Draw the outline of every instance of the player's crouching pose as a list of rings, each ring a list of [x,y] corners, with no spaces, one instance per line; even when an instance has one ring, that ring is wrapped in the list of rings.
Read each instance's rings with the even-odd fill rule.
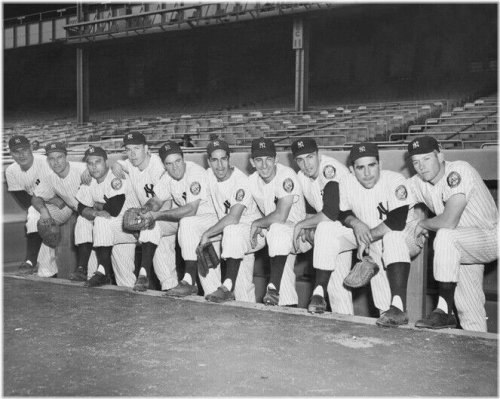
[[[93,243],[98,262],[98,268],[94,274],[84,285],[88,287],[96,287],[111,283],[110,278],[113,270],[117,286],[132,287],[136,280],[134,273],[135,266],[134,262],[136,239],[133,234],[123,231],[122,226],[123,213],[127,209],[139,205],[128,180],[115,177],[109,168],[106,151],[99,147],[91,146],[85,153],[84,159],[92,179],[89,185],[81,185],[76,197],[78,201],[78,213],[84,218],[93,222]]]
[[[466,330],[487,332],[487,328],[483,284],[484,263],[493,262],[498,256],[498,237],[497,233],[498,213],[494,200],[478,172],[469,163],[462,161],[449,162],[445,160],[436,140],[429,136],[414,139],[408,146],[408,151],[417,174],[409,180],[416,202],[423,202],[436,216],[420,221],[416,234],[427,234],[429,230],[435,231],[433,273],[439,285],[439,300],[436,308],[430,315],[415,323],[416,327],[436,329],[456,326],[456,320],[453,314],[453,306],[456,306],[461,327]]]
[[[298,240],[309,239],[314,246],[313,261],[313,266],[315,270],[315,283],[308,309],[310,313],[323,313],[326,309],[325,295],[328,291],[332,312],[344,314],[353,314],[352,292],[344,287],[343,282],[350,270],[352,261],[352,251],[346,251],[339,254],[336,259],[330,257],[328,249],[336,224],[341,225],[337,220],[339,212],[339,181],[350,174],[347,167],[333,158],[318,154],[318,146],[313,138],[305,138],[294,141],[291,147],[294,158],[300,169],[298,179],[302,187],[306,201],[313,209],[309,211],[305,219],[297,223],[294,230],[294,244],[298,249]]]
[[[265,233],[270,259],[270,279],[263,302],[268,305],[292,306],[298,304],[298,298],[295,286],[294,264],[297,252],[307,252],[311,247],[310,242],[300,241],[298,250],[294,248],[293,233],[295,224],[305,218],[305,204],[303,194],[295,172],[290,168],[278,163],[274,143],[265,137],[252,140],[250,162],[256,170],[249,178],[251,192],[260,210],[265,216],[256,220],[252,224],[250,234],[253,248],[257,246],[257,236]]]
[[[222,232],[222,257],[226,262],[227,272],[222,285],[215,291],[205,296],[207,300],[213,302],[222,302],[234,299],[249,302],[255,302],[255,288],[253,283],[254,253],[265,245],[265,240],[262,236],[258,236],[257,245],[252,249],[250,237],[251,222],[262,217],[251,194],[247,175],[237,168],[230,165],[230,147],[224,140],[214,140],[208,144],[207,149],[208,161],[211,167],[208,171],[208,180],[210,193],[219,221],[204,232],[201,237],[200,245],[207,244],[213,236],[219,238]]]

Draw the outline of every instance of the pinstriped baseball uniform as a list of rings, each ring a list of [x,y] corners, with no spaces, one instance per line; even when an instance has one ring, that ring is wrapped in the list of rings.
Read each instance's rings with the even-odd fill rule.
[[[266,184],[262,178],[255,172],[249,176],[250,188],[253,196],[261,212],[266,216],[275,211],[277,201],[281,198],[292,195],[294,196],[294,201],[285,224],[275,223],[271,225],[267,233],[266,238],[270,258],[278,255],[288,256],[281,281],[280,288],[279,305],[294,305],[298,303],[298,298],[295,286],[295,281],[294,266],[296,255],[293,245],[293,232],[295,224],[305,218],[305,203],[303,193],[295,172],[289,167],[276,163],[276,174],[271,182]],[[306,242],[302,242],[298,252],[305,252],[311,248],[310,244]]]
[[[479,331],[486,331],[486,315],[484,307],[485,299],[483,289],[483,279],[484,263],[489,263],[497,259],[498,243],[497,228],[498,222],[498,211],[491,195],[478,172],[471,165],[464,161],[445,161],[445,174],[435,185],[423,181],[417,174],[409,179],[412,192],[417,202],[424,202],[435,215],[442,215],[446,203],[453,195],[460,194],[466,195],[467,204],[455,229],[439,229],[434,240],[434,257],[433,268],[435,280],[442,282],[457,282],[455,294],[455,302],[461,326],[466,330]]]
[[[26,191],[29,195],[33,195],[36,187],[41,181],[47,179],[52,172],[45,156],[33,154],[33,164],[26,172],[16,163],[9,165],[5,172],[8,191]],[[42,269],[51,275],[57,273],[57,267],[55,259],[55,250],[42,243],[40,249],[38,256],[38,262]],[[27,217],[26,227],[28,235],[37,231],[36,222],[39,220],[35,218],[33,216]],[[29,207],[28,212],[37,212],[33,207]],[[62,214],[61,219],[67,219],[69,216]],[[54,206],[51,210],[51,214],[55,213]]]
[[[175,245],[177,227],[177,223],[167,222],[156,222],[154,229],[141,231],[139,237],[139,242],[151,242],[158,245],[153,258],[153,264],[154,270],[161,284],[162,290],[167,290],[176,286],[177,284]],[[150,154],[149,162],[145,169],[141,171],[138,167],[134,166],[129,160],[118,160],[128,170],[129,178],[131,184],[134,192],[141,206],[145,205],[148,200],[159,193],[157,186],[162,176],[167,175],[163,163],[157,154]]]
[[[209,189],[215,210],[219,219],[221,219],[227,214],[234,205],[239,204],[245,207],[238,224],[229,225],[224,229],[222,237],[222,258],[242,259],[235,284],[234,292],[236,300],[251,302],[255,302],[255,287],[253,283],[254,257],[253,253],[264,247],[265,243],[265,239],[259,235],[256,248],[252,249],[250,239],[250,231],[252,222],[262,216],[251,194],[248,178],[240,169],[234,167],[230,177],[226,181],[219,182],[211,169],[207,169]]]
[[[168,185],[171,196],[176,205],[180,207],[197,200],[200,200],[196,215],[182,218],[179,223],[178,240],[181,248],[182,256],[185,261],[197,261],[196,250],[202,235],[207,229],[215,224],[218,220],[212,201],[208,187],[208,176],[207,172],[204,168],[193,162],[189,161],[185,161],[186,166],[183,177],[179,180],[169,178],[165,183]],[[213,293],[221,284],[221,274],[220,265],[214,269],[210,269],[206,277],[199,276],[201,284],[205,293]],[[217,244],[213,246],[219,254],[221,250]]]
[[[399,173],[387,170],[381,170],[378,182],[370,189],[364,188],[353,174],[342,180],[340,188],[340,211],[352,210],[356,217],[371,228],[376,227],[387,218],[387,213],[393,210],[411,203],[406,185],[406,179]],[[385,270],[386,265],[398,262],[410,263],[409,251],[405,241],[404,232],[390,231],[381,239],[371,244],[368,252],[375,262],[381,266],[379,272],[371,280],[372,294],[375,306],[382,312],[389,309],[391,302],[391,292]],[[357,248],[357,243],[352,229],[339,227],[337,234],[342,235],[331,243],[329,249],[334,253]],[[406,220],[411,220],[412,216],[410,211]]]
[[[99,184],[94,177],[89,185],[81,185],[76,197],[79,202],[84,205],[91,208],[98,202],[103,203],[115,196],[125,194],[125,202],[119,215],[108,219],[103,217],[96,217],[93,222],[93,231],[94,247],[109,246],[113,246],[112,259],[112,263],[115,275],[117,285],[122,286],[133,287],[136,279],[134,274],[135,268],[135,247],[136,239],[133,234],[124,232],[122,228],[122,220],[125,210],[132,207],[138,207],[139,203],[128,180],[115,177],[110,169],[103,181]]]
[[[334,224],[340,224],[340,222],[328,221],[319,223],[315,231],[314,240],[313,266],[318,269],[325,270],[336,270],[331,275],[328,287],[328,292],[332,312],[344,314],[353,314],[352,292],[344,287],[343,282],[350,270],[352,261],[352,252],[348,251],[341,252],[336,258],[331,258],[328,248],[330,244],[333,232]],[[307,176],[301,171],[298,172],[298,179],[302,187],[305,198],[309,203],[317,212],[321,212],[323,208],[323,191],[326,184],[331,181],[341,182],[339,181],[349,175],[349,171],[346,166],[335,159],[324,155],[319,155],[319,172],[317,178],[313,179]]]

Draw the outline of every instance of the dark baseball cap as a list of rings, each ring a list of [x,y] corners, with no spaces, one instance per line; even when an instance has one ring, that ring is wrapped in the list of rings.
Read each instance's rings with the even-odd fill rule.
[[[105,150],[103,148],[95,146],[90,146],[85,152],[83,160],[86,161],[89,156],[100,156],[104,158],[106,161],[107,157],[107,154]]]
[[[132,132],[125,134],[123,138],[123,146],[130,145],[145,145],[147,144],[145,136],[142,133],[138,132]]]
[[[230,154],[230,149],[228,143],[223,140],[217,139],[212,141],[207,145],[207,153],[209,157],[210,157],[213,151],[220,149],[225,150],[228,155]]]
[[[378,148],[376,144],[369,142],[364,142],[362,143],[358,143],[353,145],[349,156],[352,163],[354,163],[357,159],[365,157],[378,157],[379,155]]]
[[[61,142],[53,142],[55,143],[51,143],[45,146],[45,150],[46,154],[47,155],[53,152],[62,152],[65,154],[67,154],[67,150],[65,144]]]
[[[276,152],[274,144],[272,140],[265,138],[261,137],[253,140],[251,146],[251,157],[253,158],[267,156],[272,157],[276,157]]]
[[[300,155],[312,153],[318,151],[318,147],[316,142],[314,139],[310,138],[302,138],[293,142],[291,146],[292,153],[294,157],[296,157]]]
[[[12,136],[8,143],[10,151],[14,151],[21,148],[25,148],[30,147],[30,143],[28,139],[24,136],[20,135],[14,135],[16,136]]]
[[[159,155],[163,163],[166,158],[169,155],[177,153],[183,155],[183,152],[178,143],[174,141],[170,140],[169,140],[162,145],[159,150]]]
[[[440,152],[439,142],[432,136],[424,136],[422,137],[416,138],[408,144],[408,152],[410,156],[420,154],[425,154],[433,152],[435,150]]]

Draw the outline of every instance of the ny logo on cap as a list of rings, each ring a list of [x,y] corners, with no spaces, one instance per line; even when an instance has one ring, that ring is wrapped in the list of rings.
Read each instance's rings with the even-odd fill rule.
[[[303,148],[304,146],[304,145],[303,141],[299,141],[297,145],[299,149],[300,148]]]
[[[413,146],[414,149],[419,147],[419,142],[417,141],[415,141],[412,146]]]
[[[264,142],[260,142],[259,144],[259,148],[266,148],[266,144]]]
[[[215,141],[213,142],[214,146],[220,146],[220,145],[219,141]]]
[[[129,134],[128,137],[128,139],[132,139],[133,138],[133,134]]]
[[[170,145],[165,145],[164,149],[165,147],[165,151],[166,149],[167,151],[171,149]]]
[[[21,141],[18,137],[16,140],[15,138],[15,143],[21,143]]]
[[[56,144],[54,143],[55,144],[51,144],[51,148],[53,149],[56,148]]]
[[[92,153],[96,150],[95,149],[94,147],[90,147],[89,150],[90,153]]]
[[[359,152],[365,152],[366,150],[365,146],[361,146],[360,148],[359,146]]]

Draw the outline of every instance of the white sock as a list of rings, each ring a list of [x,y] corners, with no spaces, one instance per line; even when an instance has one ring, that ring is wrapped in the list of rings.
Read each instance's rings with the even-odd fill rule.
[[[106,275],[105,268],[101,265],[99,263],[97,270],[97,272],[102,273],[100,274]]]
[[[187,272],[184,276],[183,281],[184,281],[189,284],[191,285],[193,284],[192,281],[191,275],[188,273]]]
[[[225,279],[224,283],[223,284],[230,292],[232,288],[232,284],[233,285],[231,280],[229,279]]]
[[[29,264],[31,266],[33,266],[32,262],[29,260],[24,261]]]
[[[443,297],[439,296],[438,305],[437,303],[437,308],[441,309],[442,310],[447,314],[448,314],[448,307],[447,303]]]
[[[269,283],[267,287],[269,289],[276,289],[276,288],[273,283]]]
[[[402,300],[399,295],[395,295],[393,298],[391,305],[396,307],[400,310],[404,312],[403,303],[402,305]]]
[[[319,285],[314,289],[313,294],[314,295],[319,295],[323,297],[324,297],[324,291],[322,286],[320,285]]]
[[[147,274],[145,268],[141,268],[139,272],[139,276],[146,276],[147,278]]]

